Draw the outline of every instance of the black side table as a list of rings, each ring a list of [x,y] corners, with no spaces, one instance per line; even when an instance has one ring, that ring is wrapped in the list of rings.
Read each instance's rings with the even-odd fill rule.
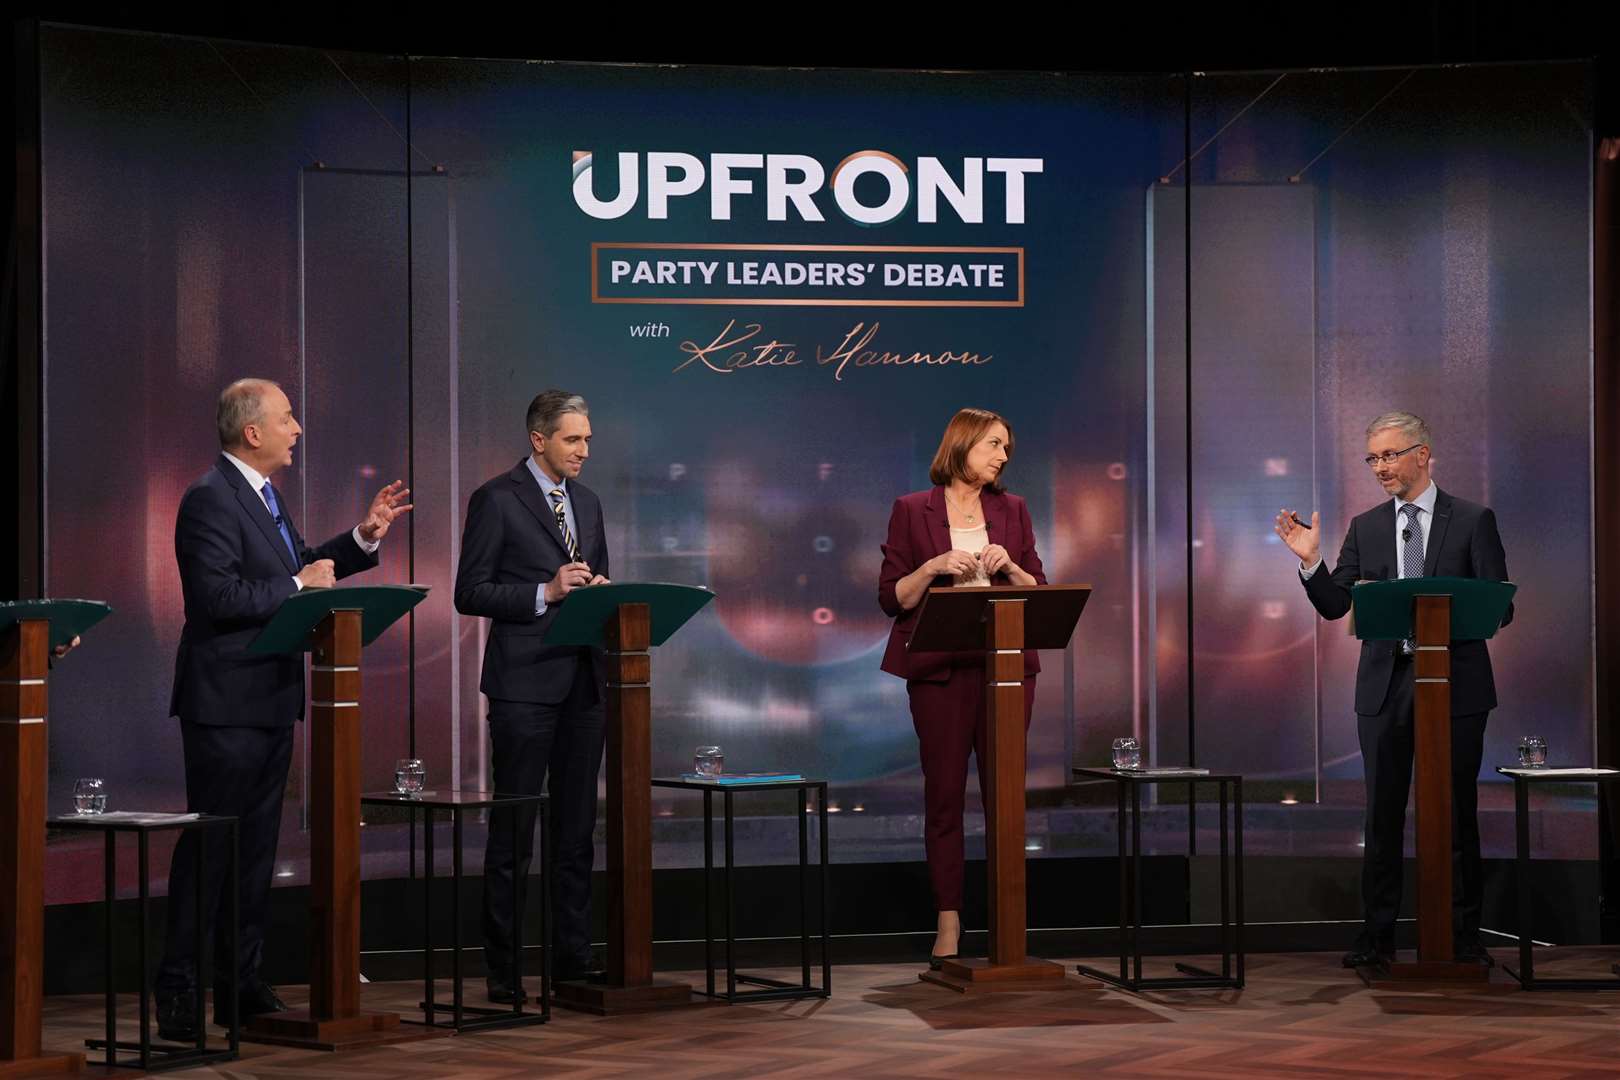
[[[1601,769],[1527,769],[1497,767],[1496,771],[1514,780],[1515,800],[1517,902],[1517,924],[1520,966],[1518,971],[1504,964],[1503,971],[1518,981],[1524,991],[1620,990],[1620,978],[1535,978],[1531,921],[1532,909],[1529,879],[1530,858],[1529,789],[1533,783],[1594,783],[1599,785],[1620,781],[1620,772]],[[1620,964],[1614,964],[1612,970],[1620,976]]]
[[[1242,776],[1234,774],[1134,771],[1077,767],[1070,770],[1077,781],[1114,781],[1117,792],[1120,925],[1119,975],[1115,976],[1085,965],[1077,965],[1078,973],[1133,992],[1158,989],[1237,988],[1244,987],[1242,820]],[[1142,929],[1141,848],[1141,797],[1144,786],[1160,783],[1194,784],[1211,783],[1218,784],[1220,829],[1221,972],[1217,973],[1179,962],[1174,965],[1180,976],[1143,978],[1140,934]],[[1233,843],[1229,851],[1228,810],[1230,787]],[[1130,841],[1127,867],[1127,817]],[[1194,814],[1194,804],[1189,797],[1188,812]],[[1127,792],[1130,797],[1130,812],[1127,816]]]
[[[405,807],[413,825],[417,808],[424,812],[423,844],[424,996],[418,1007],[424,1012],[424,1020],[401,1022],[462,1032],[546,1023],[550,1018],[551,953],[547,936],[550,917],[549,864],[551,853],[545,830],[548,795],[506,795],[481,791],[444,790],[405,795],[392,791],[363,793],[360,800],[362,806]],[[490,1008],[464,1004],[460,892],[463,879],[463,812],[471,810],[510,810],[515,844],[520,816],[517,809],[525,804],[533,804],[537,810],[536,827],[541,839],[539,886],[542,897],[540,928],[542,967],[539,1012],[525,1010],[520,999],[507,1008]],[[435,988],[432,896],[434,881],[434,813],[443,809],[452,826],[451,922],[452,926],[452,999],[448,1005],[437,1000]],[[521,984],[522,960],[522,886],[513,889],[513,968],[509,980],[514,987]],[[449,1023],[435,1019],[438,1012],[450,1012]]]
[[[49,819],[47,827],[69,831],[102,832],[104,841],[104,915],[105,1039],[86,1040],[88,1048],[104,1050],[106,1067],[136,1067],[149,1072],[191,1067],[212,1062],[235,1060],[239,1057],[239,1026],[234,1020],[228,1031],[228,1048],[211,1050],[207,1047],[202,970],[205,942],[203,927],[208,920],[203,917],[206,843],[196,844],[196,902],[199,914],[193,951],[197,961],[196,1022],[198,1034],[195,1046],[151,1042],[151,961],[147,944],[150,913],[149,838],[155,832],[224,828],[229,834],[229,860],[225,886],[229,896],[230,946],[233,954],[239,950],[238,819],[230,816],[117,813],[96,815],[70,815]],[[120,833],[135,833],[138,846],[138,927],[136,935],[140,963],[138,1043],[117,1040],[117,999],[115,973],[116,836]],[[228,989],[231,1016],[236,1017],[236,987],[234,979]],[[119,1049],[138,1051],[138,1058],[118,1058]]]
[[[704,883],[706,996],[731,1003],[742,1001],[798,999],[830,996],[830,957],[827,807],[827,781],[806,779],[726,785],[677,777],[652,778],[651,786],[701,791],[704,798]],[[738,972],[735,964],[734,822],[734,797],[741,791],[788,790],[797,791],[801,965],[801,982],[793,983]],[[713,835],[713,797],[717,790],[723,795],[726,989],[717,994],[712,909]],[[811,955],[808,910],[808,793],[816,790],[819,825],[819,873],[821,889],[820,937],[821,981],[819,988],[811,984]],[[762,989],[738,991],[738,983],[755,985]]]

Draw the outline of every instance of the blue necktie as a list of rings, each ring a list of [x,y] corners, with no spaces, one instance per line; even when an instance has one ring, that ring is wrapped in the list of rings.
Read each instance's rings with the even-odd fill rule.
[[[267,480],[262,489],[266,504],[294,562],[297,563],[297,555],[288,526],[280,510],[278,501],[272,485]]]
[[[1420,517],[1420,508],[1413,503],[1401,506],[1401,512],[1407,519],[1402,534],[1402,578],[1424,577],[1425,542]],[[1415,652],[1415,641],[1407,638],[1403,643],[1403,650],[1409,654]]]

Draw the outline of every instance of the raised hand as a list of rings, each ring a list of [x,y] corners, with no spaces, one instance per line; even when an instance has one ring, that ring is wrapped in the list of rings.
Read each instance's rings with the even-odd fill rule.
[[[396,480],[380,489],[372,501],[366,517],[358,527],[361,538],[368,543],[380,541],[397,518],[410,511],[414,506],[406,501],[411,491],[403,486],[403,481]]]
[[[1293,554],[1300,559],[1302,566],[1307,567],[1315,564],[1320,558],[1320,514],[1312,511],[1309,528],[1296,522],[1294,512],[1285,508],[1278,513],[1274,525],[1274,531]]]

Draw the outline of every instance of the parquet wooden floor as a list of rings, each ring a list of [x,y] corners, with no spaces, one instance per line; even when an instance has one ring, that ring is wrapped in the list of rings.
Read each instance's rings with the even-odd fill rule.
[[[557,1010],[549,1025],[411,1043],[340,1056],[245,1044],[240,1062],[168,1074],[178,1077],[280,1078],[369,1080],[451,1077],[484,1080],[539,1076],[581,1078],[994,1077],[998,1080],[1059,1075],[1161,1078],[1537,1077],[1542,1080],[1620,1075],[1620,993],[1417,993],[1367,989],[1330,954],[1252,955],[1244,991],[1175,991],[1136,996],[1105,988],[1072,974],[1065,991],[966,997],[916,981],[917,967],[878,965],[837,966],[832,999],[735,1006],[707,1004],[677,1011],[604,1019]],[[66,1048],[99,1031],[101,1000],[93,995],[47,999],[47,1047]],[[1538,975],[1605,975],[1616,954],[1569,949],[1538,963]],[[366,1007],[405,1010],[418,999],[416,984],[388,983],[365,987]],[[303,988],[285,987],[281,994],[293,1006],[304,1004]],[[1171,974],[1168,960],[1150,962],[1148,974]]]

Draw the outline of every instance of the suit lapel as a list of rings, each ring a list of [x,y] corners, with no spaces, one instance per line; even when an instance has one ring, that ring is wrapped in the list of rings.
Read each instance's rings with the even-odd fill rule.
[[[216,466],[234,489],[237,501],[246,515],[261,531],[273,550],[290,573],[295,575],[302,569],[295,564],[291,553],[260,495],[254,490],[240,470],[222,456]],[[283,507],[284,518],[287,513]]]
[[[1392,499],[1387,499],[1376,511],[1373,526],[1373,536],[1367,546],[1360,570],[1363,578],[1371,578],[1370,570],[1375,567],[1382,566],[1385,580],[1393,580],[1400,577],[1400,569],[1396,560],[1397,554],[1394,537],[1395,525],[1395,511]]]
[[[981,498],[981,504],[983,508],[987,535],[987,543],[1007,547],[1007,503],[1004,495],[986,491]]]
[[[1452,515],[1452,498],[1437,488],[1431,531],[1432,535],[1426,538],[1427,542],[1424,571],[1426,576],[1435,576],[1440,553]]]
[[[542,530],[556,545],[566,558],[570,554],[566,548],[548,499],[529,470],[526,462],[520,461],[510,474],[510,478],[517,487],[518,499],[535,517]]]
[[[952,546],[949,529],[947,512],[942,488],[936,486],[930,493],[924,505],[924,516],[929,540],[932,544],[932,550],[924,557],[925,559],[950,551]]]

